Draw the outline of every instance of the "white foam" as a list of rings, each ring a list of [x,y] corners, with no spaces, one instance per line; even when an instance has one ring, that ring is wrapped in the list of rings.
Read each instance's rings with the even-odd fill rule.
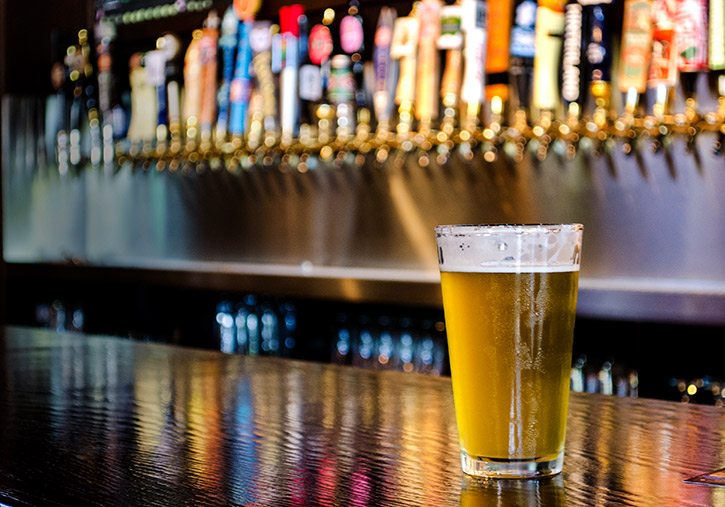
[[[447,272],[476,273],[546,273],[569,272],[578,272],[581,266],[577,265],[534,266],[523,265],[517,266],[498,265],[494,266],[452,266],[440,266],[440,272]]]

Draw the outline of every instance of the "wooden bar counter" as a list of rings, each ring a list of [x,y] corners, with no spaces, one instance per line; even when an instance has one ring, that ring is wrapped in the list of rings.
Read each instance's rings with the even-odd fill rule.
[[[443,505],[668,506],[725,505],[725,488],[682,482],[687,478],[725,467],[725,413],[721,408],[571,393],[564,472],[553,479],[517,481],[477,481],[464,478],[460,466],[450,379],[402,373],[373,371],[279,359],[225,355],[218,352],[138,342],[117,338],[67,334],[7,327],[0,342],[0,503],[12,506],[157,506]]]

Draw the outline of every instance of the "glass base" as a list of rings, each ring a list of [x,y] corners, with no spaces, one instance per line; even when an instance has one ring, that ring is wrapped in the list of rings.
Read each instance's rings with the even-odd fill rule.
[[[529,460],[512,460],[494,459],[477,456],[469,456],[465,451],[461,451],[461,459],[463,472],[469,475],[480,477],[497,478],[535,478],[549,476],[557,474],[561,472],[563,464],[563,451],[552,458],[551,456]]]

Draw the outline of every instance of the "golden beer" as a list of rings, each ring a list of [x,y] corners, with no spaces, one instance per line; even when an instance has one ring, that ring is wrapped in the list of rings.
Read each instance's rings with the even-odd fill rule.
[[[578,264],[574,266],[500,268],[492,267],[490,271],[445,271],[441,266],[441,281],[457,422],[461,449],[470,459],[496,463],[561,461],[564,444],[578,278]]]

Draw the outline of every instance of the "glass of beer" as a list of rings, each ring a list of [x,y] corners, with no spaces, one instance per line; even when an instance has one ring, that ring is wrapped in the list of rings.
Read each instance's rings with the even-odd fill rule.
[[[562,470],[575,312],[583,226],[579,224],[531,225],[447,225],[435,227],[455,406],[463,471],[469,475],[489,477],[527,478],[557,474]]]

